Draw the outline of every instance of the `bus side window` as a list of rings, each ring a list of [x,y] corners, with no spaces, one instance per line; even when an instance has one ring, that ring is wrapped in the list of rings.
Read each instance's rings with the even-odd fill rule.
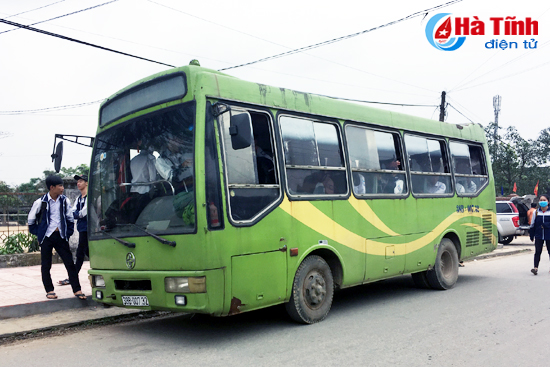
[[[250,112],[252,119],[254,142],[254,151],[257,169],[258,184],[278,184],[277,180],[274,161],[274,152],[271,137],[271,131],[269,122],[266,115],[257,113]]]
[[[413,194],[424,194],[432,196],[437,196],[444,195],[448,196],[452,194],[452,186],[451,177],[446,150],[446,146],[444,140],[431,139],[424,137],[405,134],[405,142],[410,166],[412,187]]]
[[[309,119],[283,115],[279,120],[281,125],[288,191],[292,195],[300,196],[305,195],[344,195],[348,193],[347,178],[343,157],[339,130],[335,124],[320,122]]]
[[[482,147],[460,142],[450,142],[450,148],[454,173],[456,191],[459,196],[465,195],[470,196],[479,193],[488,181],[487,169],[483,158]]]
[[[403,161],[399,134],[394,132],[380,131],[360,126],[349,125],[345,127],[351,166],[354,195],[406,195],[408,192],[406,182],[406,176],[404,172],[402,163]]]
[[[246,224],[255,220],[263,213],[267,213],[268,209],[272,208],[282,195],[279,182],[275,155],[274,151],[272,122],[268,114],[249,110],[236,107],[231,107],[231,113],[249,113],[252,124],[253,144],[249,147],[236,150],[232,148],[229,130],[229,113],[225,113],[219,116],[224,144],[224,150],[227,179],[228,200],[229,204],[229,216],[234,224]]]

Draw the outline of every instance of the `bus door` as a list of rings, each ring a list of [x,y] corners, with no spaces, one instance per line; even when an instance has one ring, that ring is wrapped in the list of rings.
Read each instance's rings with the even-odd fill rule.
[[[229,313],[233,314],[271,304],[283,302],[286,296],[287,272],[287,257],[286,246],[279,240],[284,237],[284,228],[270,212],[283,200],[279,177],[271,116],[263,111],[230,106],[230,111],[220,114],[218,118],[220,125],[224,158],[225,188],[228,217],[231,225],[224,231],[230,239],[227,244],[233,248],[231,263],[231,307]]]

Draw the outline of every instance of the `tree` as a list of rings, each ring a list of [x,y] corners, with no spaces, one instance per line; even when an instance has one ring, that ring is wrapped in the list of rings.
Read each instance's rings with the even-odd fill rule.
[[[508,127],[503,134],[500,127],[495,138],[494,132],[495,124],[491,122],[485,129],[490,151],[496,192],[501,193],[501,186],[506,194],[511,193],[514,183],[517,183],[517,195],[533,194],[533,190],[538,180],[539,182],[539,193],[548,191],[549,186],[548,175],[548,167],[543,167],[548,163],[550,155],[550,128],[541,131],[537,140],[524,140],[514,126]]]
[[[31,178],[28,183],[24,183],[16,187],[16,192],[25,192],[42,193],[47,191],[45,184],[45,178],[50,175],[57,175],[56,171],[50,170],[44,170],[42,178]],[[86,164],[82,164],[74,168],[70,167],[66,168],[62,168],[59,175],[63,177],[69,177],[71,178],[75,175],[89,175],[89,168]]]

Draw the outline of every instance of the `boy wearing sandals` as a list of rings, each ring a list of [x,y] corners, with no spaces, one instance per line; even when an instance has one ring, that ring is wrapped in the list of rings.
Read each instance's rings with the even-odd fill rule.
[[[82,194],[77,199],[74,206],[71,210],[74,218],[77,222],[77,230],[79,233],[79,238],[78,247],[76,253],[76,261],[75,265],[77,274],[78,274],[83,264],[85,255],[89,257],[89,253],[87,233],[87,202],[88,180],[88,175],[75,175],[74,178],[77,182],[77,187]],[[69,278],[58,282],[59,285],[69,285],[70,283]]]
[[[56,299],[57,295],[55,294],[50,272],[52,264],[52,252],[54,248],[62,259],[69,276],[70,283],[75,296],[82,300],[86,300],[86,296],[82,292],[75,266],[73,262],[72,255],[69,247],[68,240],[74,231],[74,220],[71,211],[70,201],[67,197],[63,195],[64,188],[62,179],[58,176],[53,175],[46,177],[46,185],[49,192],[34,202],[28,217],[29,232],[37,236],[41,251],[41,268],[43,285],[47,293],[46,297],[49,299]]]

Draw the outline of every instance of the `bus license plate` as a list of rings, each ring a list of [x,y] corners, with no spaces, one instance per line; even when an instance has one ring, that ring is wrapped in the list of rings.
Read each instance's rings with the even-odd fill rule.
[[[122,301],[124,306],[149,306],[148,300],[146,296],[122,296]]]

